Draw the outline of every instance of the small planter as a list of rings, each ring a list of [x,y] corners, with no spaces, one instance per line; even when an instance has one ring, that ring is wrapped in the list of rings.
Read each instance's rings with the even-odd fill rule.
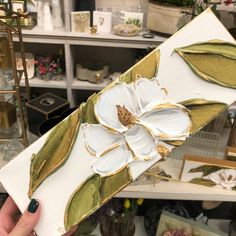
[[[61,74],[57,75],[55,75],[54,78],[55,81],[61,81],[63,78]]]
[[[112,216],[105,214],[102,218],[100,225],[100,229],[102,236],[133,236],[135,232],[135,226],[134,221],[135,213],[132,213],[132,212],[124,216],[122,215],[124,214],[120,214]]]
[[[44,74],[46,75],[41,75],[37,77],[45,81],[49,81],[51,79],[52,75],[50,74]]]
[[[177,7],[165,5],[160,5],[156,3],[150,2],[148,3],[147,20],[147,27],[152,30],[155,31],[167,34],[173,34],[180,28],[191,20],[191,14],[187,14],[185,13],[186,11],[191,12],[191,8],[181,7]]]

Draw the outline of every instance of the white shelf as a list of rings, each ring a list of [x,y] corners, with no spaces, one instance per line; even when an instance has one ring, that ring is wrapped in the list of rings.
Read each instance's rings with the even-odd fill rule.
[[[132,184],[128,186],[122,191],[115,196],[125,198],[129,197],[134,198],[139,198],[160,199],[183,200],[197,200],[220,201],[235,201],[236,197],[236,191],[225,190],[223,189],[219,189],[212,187],[207,187],[199,185],[187,183],[179,182],[178,183],[169,181],[170,182],[164,181],[155,184],[154,186],[150,184],[140,185],[136,185]]]
[[[36,77],[35,78],[29,79],[29,85],[30,87],[47,88],[53,88],[66,89],[67,87],[66,81],[64,77],[63,80],[59,81],[52,80],[46,81],[43,80]],[[25,86],[25,82],[23,79],[20,84],[20,86]]]
[[[235,12],[236,14],[236,5],[232,6],[221,5],[217,5],[217,10],[226,11],[231,12]]]
[[[83,81],[75,79],[74,78],[72,85],[72,89],[85,90],[90,90],[99,91],[101,90],[109,84],[111,82],[107,79],[104,79],[104,81],[100,83],[92,83],[87,81]]]
[[[118,36],[111,33],[97,33],[96,35],[92,35],[88,33],[67,32],[63,29],[55,29],[51,31],[45,31],[40,28],[36,26],[31,30],[22,30],[23,36],[23,41],[33,43],[44,43],[63,44],[78,45],[97,46],[112,47],[135,48],[142,48],[144,49],[149,47],[153,47],[158,45],[167,39],[166,37],[155,35],[152,39],[142,37],[142,31],[139,35],[132,37],[128,37]],[[14,40],[18,40],[15,37]]]

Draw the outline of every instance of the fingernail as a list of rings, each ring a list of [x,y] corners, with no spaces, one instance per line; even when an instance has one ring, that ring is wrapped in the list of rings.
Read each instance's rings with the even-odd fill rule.
[[[28,212],[33,213],[35,213],[37,211],[39,204],[37,200],[33,199],[32,199],[29,204],[28,206],[28,210],[27,208]]]

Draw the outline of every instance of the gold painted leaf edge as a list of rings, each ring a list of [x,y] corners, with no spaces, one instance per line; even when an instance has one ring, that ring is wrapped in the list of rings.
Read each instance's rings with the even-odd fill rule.
[[[68,148],[68,152],[67,153],[60,163],[51,171],[50,172],[46,177],[46,175],[38,182],[37,180],[33,187],[31,180],[32,182],[32,178],[30,177],[29,189],[28,194],[29,198],[31,198],[33,194],[37,189],[45,180],[46,179],[56,171],[61,168],[68,159],[71,152],[74,144],[77,137],[78,132],[81,124],[80,119],[80,117],[78,117],[78,123],[75,130],[75,134],[71,140],[71,142]],[[79,116],[79,112],[78,110],[75,112],[78,112],[78,116]],[[56,129],[56,127],[53,128]]]
[[[215,79],[212,77],[205,74],[198,69],[190,63],[189,62],[185,56],[181,51],[177,51],[180,56],[181,54],[181,56],[186,62],[193,71],[202,78],[207,81],[211,83],[220,85],[225,87],[230,88],[236,89],[236,84],[235,86],[231,86],[226,83],[224,83]]]
[[[127,170],[129,177],[129,178],[126,183],[122,185],[110,196],[106,198],[102,199],[102,195],[100,191],[101,190],[104,177],[99,176],[101,175],[95,174],[90,176],[84,181],[74,190],[69,199],[67,203],[67,204],[64,216],[64,226],[66,230],[70,230],[70,228],[80,223],[85,219],[95,212],[97,210],[103,205],[111,199],[114,195],[118,193],[124,188],[132,182],[133,180],[130,168],[128,165],[125,169]],[[83,215],[78,222],[77,221],[74,225],[70,226],[67,225],[68,219],[67,219],[69,214],[68,211],[70,207],[71,201],[74,197],[87,181],[88,180],[97,175],[100,179],[100,185],[98,190],[99,194],[99,204],[95,208],[91,208],[91,209],[88,213]],[[110,176],[106,177],[104,178],[110,178],[108,177]],[[79,203],[78,206],[79,208]]]

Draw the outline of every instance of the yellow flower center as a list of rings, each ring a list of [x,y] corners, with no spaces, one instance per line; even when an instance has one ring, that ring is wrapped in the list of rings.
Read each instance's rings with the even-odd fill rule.
[[[122,125],[127,126],[131,126],[135,123],[137,119],[136,118],[129,110],[124,107],[126,106],[121,107],[120,105],[116,105],[117,108],[119,121],[120,121]]]

